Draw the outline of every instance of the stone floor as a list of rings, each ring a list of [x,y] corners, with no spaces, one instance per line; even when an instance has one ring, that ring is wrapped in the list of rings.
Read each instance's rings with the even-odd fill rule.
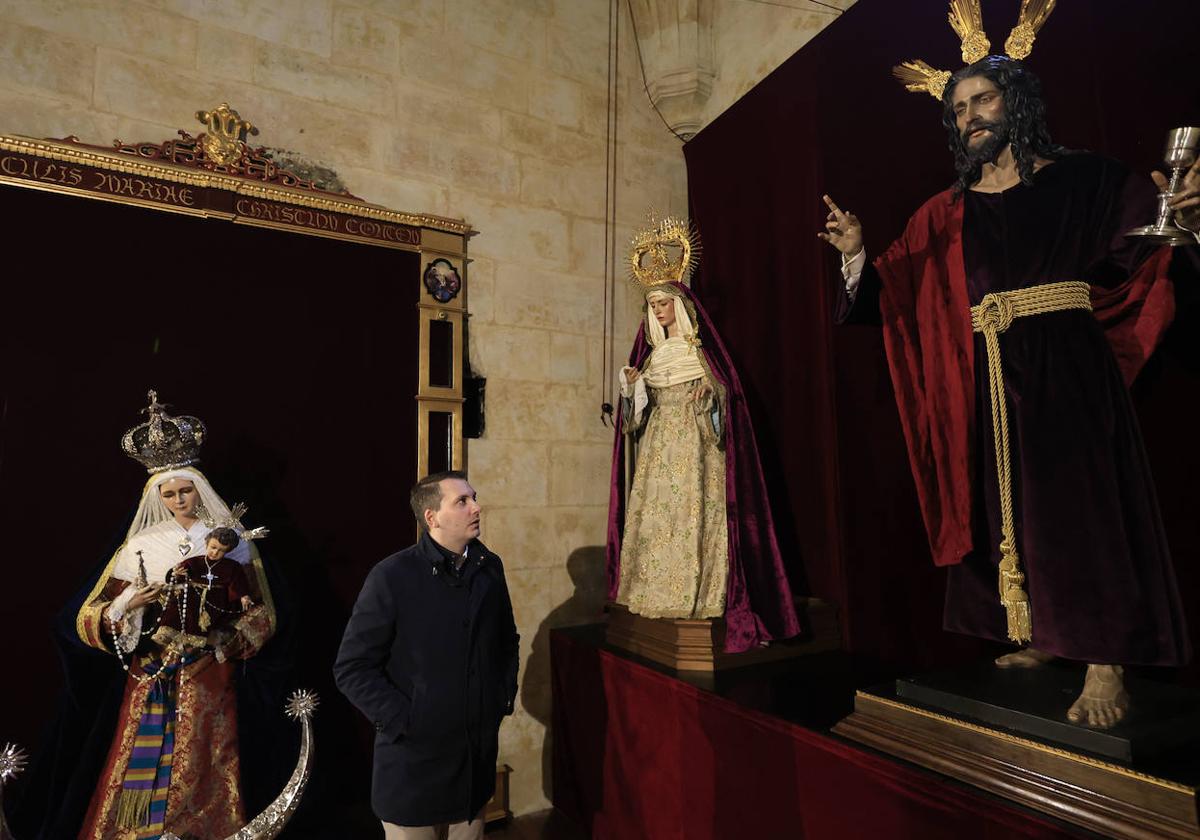
[[[486,831],[485,840],[587,840],[588,836],[586,832],[558,811],[551,809],[517,817],[506,824],[493,826]]]

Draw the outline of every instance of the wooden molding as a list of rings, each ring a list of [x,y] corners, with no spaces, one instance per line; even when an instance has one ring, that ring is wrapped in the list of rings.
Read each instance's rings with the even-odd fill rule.
[[[632,613],[623,605],[609,604],[606,637],[607,643],[678,671],[710,672],[837,650],[840,646],[840,633],[835,610],[831,605],[816,599],[810,599],[803,605],[811,628],[808,637],[797,640],[787,640],[738,654],[723,653],[725,626],[723,619],[651,619]]]
[[[911,705],[889,697],[858,691],[854,712],[834,727],[835,733],[923,767],[973,785],[1021,805],[1108,836],[1133,840],[1160,840],[1164,838],[1195,838],[1200,834],[1195,787],[1143,774],[1119,765]]]

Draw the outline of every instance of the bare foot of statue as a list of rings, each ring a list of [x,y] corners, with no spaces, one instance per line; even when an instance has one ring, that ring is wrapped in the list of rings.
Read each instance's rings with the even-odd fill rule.
[[[1054,659],[1055,655],[1032,648],[1027,648],[998,657],[995,661],[996,666],[1002,668],[1031,668],[1040,666]]]
[[[1090,664],[1087,669],[1083,691],[1067,713],[1070,722],[1098,729],[1109,729],[1121,720],[1130,709],[1130,698],[1123,685],[1123,670],[1122,666]]]

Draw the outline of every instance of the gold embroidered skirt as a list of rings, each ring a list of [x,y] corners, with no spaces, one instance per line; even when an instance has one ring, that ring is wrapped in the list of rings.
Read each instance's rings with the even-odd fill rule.
[[[728,546],[725,477],[725,453],[718,448],[705,406],[692,401],[691,394],[702,382],[698,380],[650,391],[650,412],[638,447],[623,536],[617,602],[628,607],[630,611],[650,618],[705,618],[723,616],[728,566]]]

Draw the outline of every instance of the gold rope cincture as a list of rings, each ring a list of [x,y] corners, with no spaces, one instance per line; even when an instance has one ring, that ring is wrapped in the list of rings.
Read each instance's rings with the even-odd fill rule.
[[[983,333],[986,344],[997,473],[1000,495],[1002,538],[1000,545],[999,586],[1001,602],[1007,613],[1007,635],[1014,642],[1031,641],[1032,625],[1029,597],[1024,588],[1025,578],[1021,568],[1015,541],[1013,522],[1011,471],[1006,405],[999,341],[999,335],[1007,330],[1015,318],[1071,309],[1091,310],[1090,286],[1084,282],[1068,281],[985,295],[977,306],[971,307],[972,331]]]

